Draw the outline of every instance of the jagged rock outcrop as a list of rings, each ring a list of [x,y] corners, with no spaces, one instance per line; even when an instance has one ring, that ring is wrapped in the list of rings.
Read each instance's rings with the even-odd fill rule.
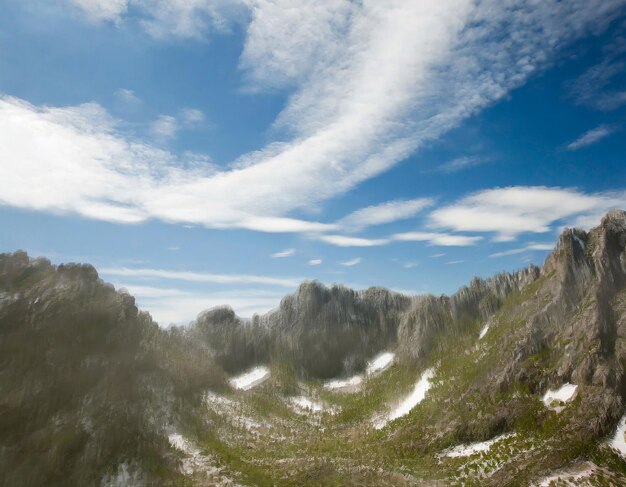
[[[400,316],[409,306],[411,298],[380,288],[372,288],[359,292],[337,285],[328,288],[317,282],[304,282],[295,293],[284,298],[277,310],[260,319],[269,326],[274,355],[293,362],[296,368],[314,377],[327,378],[362,370],[369,358],[395,343]]]
[[[380,288],[372,288],[358,292],[342,286],[327,287],[317,282],[303,282],[295,293],[284,298],[277,309],[263,316],[254,316],[250,321],[239,319],[229,307],[221,307],[202,313],[191,326],[191,333],[201,338],[207,345],[220,364],[230,371],[242,370],[255,363],[288,361],[301,376],[327,378],[362,370],[369,358],[387,347],[395,344],[397,329],[401,313],[408,308],[411,298]]]
[[[23,251],[12,254],[0,254],[0,407],[0,485],[99,485],[107,476],[113,478],[121,468],[143,486],[151,482],[167,485],[168,467],[175,473],[177,463],[170,457],[165,429],[170,421],[189,412],[208,388],[225,387],[223,375],[206,354],[178,332],[160,330],[147,313],[138,311],[133,298],[102,282],[93,266],[72,264],[55,266],[45,259],[31,260]]]
[[[485,322],[496,313],[506,298],[513,293],[520,291],[539,277],[539,268],[532,266],[514,273],[502,273],[485,280],[478,278],[474,278],[469,286],[465,286],[451,296],[426,296],[415,299],[410,309],[403,314],[398,333],[399,352],[402,358],[418,360],[430,352],[434,344],[434,340],[439,333],[453,333],[478,321]]]
[[[258,363],[263,363],[269,360],[270,341],[268,328],[260,324],[258,318],[249,321],[238,318],[230,306],[221,306],[201,313],[190,328],[190,335],[198,339],[209,348],[210,352],[219,364],[223,367],[226,372],[235,373]]]

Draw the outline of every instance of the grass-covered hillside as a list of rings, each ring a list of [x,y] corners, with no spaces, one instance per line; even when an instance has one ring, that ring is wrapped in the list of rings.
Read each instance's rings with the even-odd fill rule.
[[[132,298],[102,283],[91,266],[54,266],[19,253],[0,257],[0,477],[8,485],[202,485],[291,486],[350,485],[394,486],[433,485],[626,485],[624,401],[626,394],[626,212],[608,214],[593,231],[566,230],[544,266],[474,281],[452,296],[403,297],[380,289],[361,293],[307,283],[270,315],[241,321],[227,307],[204,313],[186,329],[159,330],[147,314],[137,311]]]

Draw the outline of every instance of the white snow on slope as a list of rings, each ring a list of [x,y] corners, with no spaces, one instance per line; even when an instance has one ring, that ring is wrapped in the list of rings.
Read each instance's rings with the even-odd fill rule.
[[[181,472],[186,475],[191,475],[197,472],[201,472],[210,476],[218,474],[222,470],[214,465],[215,459],[209,456],[204,455],[187,439],[178,433],[171,433],[168,438],[170,445],[178,450],[186,456],[182,459]]]
[[[619,451],[622,456],[626,457],[626,416],[623,416],[618,425],[615,433],[609,441],[609,446]]]
[[[335,379],[325,383],[324,387],[331,390],[352,389],[358,388],[361,384],[363,380],[363,375],[357,375],[346,379]]]
[[[390,366],[394,360],[395,354],[391,352],[385,352],[376,356],[373,360],[368,363],[366,371],[366,375],[372,375],[376,373],[380,372],[384,370]]]
[[[230,380],[230,383],[235,389],[248,390],[262,383],[270,377],[270,372],[268,368],[264,366],[258,366],[251,370]]]
[[[578,386],[570,383],[566,383],[558,389],[554,390],[547,390],[545,394],[543,395],[542,400],[545,406],[557,412],[563,411],[564,406],[560,404],[571,401],[576,391]]]
[[[496,443],[514,435],[510,433],[498,436],[486,441],[474,443],[466,445],[459,445],[445,452],[445,456],[453,458],[466,457],[478,452],[486,452]]]
[[[358,390],[366,376],[372,376],[385,370],[392,364],[395,358],[395,354],[391,352],[383,352],[372,359],[367,365],[365,374],[361,374],[355,375],[346,379],[334,379],[327,382],[323,385],[326,389],[347,392],[354,392]]]
[[[430,380],[434,375],[434,369],[427,369],[422,375],[419,380],[415,385],[413,391],[394,409],[387,415],[385,417],[376,419],[373,426],[377,429],[381,429],[389,422],[406,415],[418,404],[425,398],[425,396],[431,385]]]
[[[578,482],[592,475],[597,470],[597,466],[590,462],[583,462],[581,464],[568,469],[561,470],[543,479],[537,484],[531,484],[540,487],[549,487],[550,485],[569,486],[586,485]]]
[[[481,330],[479,335],[479,339],[482,339],[487,333],[489,331],[490,325],[489,323],[486,323]]]
[[[293,397],[289,399],[290,404],[293,406],[296,412],[314,414],[328,413],[332,415],[338,413],[338,408],[324,402],[318,401],[302,395],[302,396]]]

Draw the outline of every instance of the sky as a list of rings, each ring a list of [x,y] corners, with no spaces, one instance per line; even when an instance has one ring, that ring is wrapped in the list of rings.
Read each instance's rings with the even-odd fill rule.
[[[204,309],[228,303],[244,318],[273,309],[304,280],[339,283],[358,289],[379,285],[408,294],[451,293],[472,279],[543,263],[564,227],[592,228],[611,208],[626,208],[626,0],[449,0],[437,2],[406,0],[146,0],[2,0],[0,10],[0,252],[25,251],[58,262],[92,263],[104,280],[129,291],[160,324],[187,323]]]

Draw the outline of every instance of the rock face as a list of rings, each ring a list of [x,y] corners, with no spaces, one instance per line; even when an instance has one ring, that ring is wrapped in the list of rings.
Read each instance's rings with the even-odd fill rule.
[[[340,286],[326,287],[316,282],[307,282],[302,284],[296,293],[283,299],[278,310],[259,319],[268,327],[274,355],[294,363],[296,368],[314,377],[328,378],[363,370],[368,359],[380,351],[395,344],[397,329],[401,315],[411,303],[411,298],[379,288],[372,288],[359,292]]]
[[[399,350],[401,357],[418,360],[430,352],[434,344],[434,340],[439,333],[446,332],[452,332],[456,329],[466,327],[477,321],[485,322],[497,311],[508,296],[521,290],[539,277],[539,268],[532,266],[515,273],[502,273],[486,280],[474,278],[469,286],[464,287],[450,297],[444,296],[437,297],[431,296],[426,296],[416,299],[408,311],[403,314],[398,333]]]
[[[408,297],[379,288],[371,288],[360,293],[339,285],[328,288],[317,282],[304,282],[295,293],[284,298],[278,309],[263,316],[254,316],[250,322],[236,317],[232,309],[226,307],[218,308],[202,313],[190,328],[205,341],[220,364],[232,372],[242,370],[255,363],[262,363],[267,361],[288,362],[293,365],[300,375],[308,377],[328,378],[363,370],[368,359],[379,351],[395,344],[397,329],[401,313],[407,309],[412,300]]]
[[[508,383],[524,372],[519,370],[519,365],[526,357],[545,349],[552,372],[549,382],[560,383],[571,381],[578,384],[587,384],[618,392],[621,397],[626,389],[624,372],[626,328],[624,321],[626,274],[626,211],[612,211],[603,218],[600,225],[589,232],[578,230],[567,230],[563,232],[556,247],[541,270],[540,285],[529,298],[526,312],[522,315],[525,339],[517,346],[515,355],[500,378],[501,383]]]
[[[121,469],[142,484],[161,478],[155,471],[157,465],[175,467],[166,457],[167,443],[164,428],[172,417],[188,409],[206,388],[224,386],[224,378],[203,352],[179,334],[161,331],[147,313],[138,312],[133,298],[102,282],[93,267],[86,265],[62,265],[54,267],[45,259],[30,260],[24,252],[0,255],[0,416],[0,477],[2,485],[100,485],[102,478],[115,475]],[[176,406],[183,397],[189,406],[182,408]]]
[[[612,211],[592,231],[565,230],[544,265],[473,281],[451,296],[405,296],[378,287],[359,292],[340,286],[326,287],[316,282],[305,282],[273,312],[242,321],[228,306],[205,311],[187,328],[160,329],[147,314],[138,311],[133,298],[102,282],[91,265],[53,265],[45,259],[31,259],[24,253],[0,254],[0,481],[7,485],[115,485],[115,478],[126,485],[180,485],[185,482],[167,438],[173,427],[217,445],[219,429],[231,423],[215,416],[220,411],[270,411],[254,428],[254,440],[274,449],[278,444],[266,424],[286,425],[290,417],[282,401],[300,391],[302,380],[344,376],[362,371],[367,360],[383,350],[396,352],[395,365],[363,385],[352,401],[338,400],[338,407],[349,409],[323,425],[342,438],[341,448],[370,446],[370,459],[394,451],[394,461],[380,460],[385,468],[404,458],[443,468],[457,468],[428,455],[455,444],[484,441],[505,433],[532,446],[507,459],[485,478],[478,469],[463,471],[481,485],[518,485],[585,455],[597,461],[610,453],[598,451],[598,442],[614,428],[623,413],[626,389],[626,211]],[[366,434],[379,393],[392,400],[394,389],[418,372],[431,367],[435,370],[432,388],[417,409],[379,438]],[[257,364],[274,366],[270,379],[254,391],[234,393],[227,384],[223,370],[230,375]],[[244,434],[240,417],[216,453],[240,469],[252,436],[238,446],[232,434]],[[547,390],[561,390],[564,384],[577,392],[566,402],[547,409],[541,401]],[[254,458],[246,465],[273,470],[288,463],[271,463],[293,452],[288,448],[262,461]],[[313,456],[327,449],[309,450],[308,426],[291,439]],[[330,401],[335,397],[316,380],[305,387]],[[219,408],[207,415],[206,391],[223,392],[227,397],[211,394]],[[249,408],[238,408],[237,401],[250,398]],[[336,441],[317,435],[311,443]],[[420,485],[403,476],[401,485]],[[282,431],[304,424],[300,418]],[[361,469],[363,450],[354,457]],[[282,475],[279,482],[299,483]]]

